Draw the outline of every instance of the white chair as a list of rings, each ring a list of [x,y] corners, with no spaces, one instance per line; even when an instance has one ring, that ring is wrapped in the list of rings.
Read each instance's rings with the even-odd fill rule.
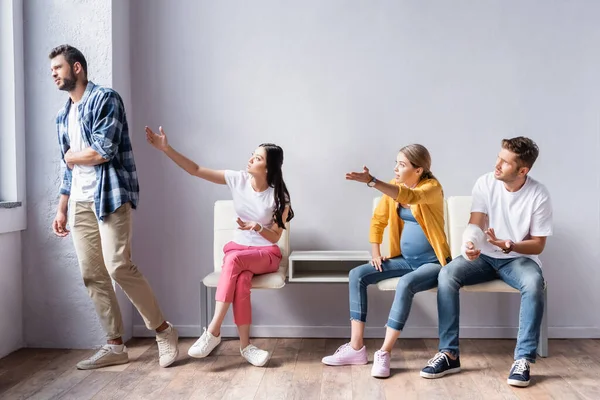
[[[224,255],[223,248],[225,244],[232,240],[235,232],[238,228],[236,221],[237,217],[234,208],[232,200],[220,200],[215,202],[214,209],[214,231],[213,254],[214,271],[206,276],[203,280],[203,284],[207,289],[200,292],[205,292],[206,315],[202,319],[202,325],[207,326],[214,312],[214,292],[213,288],[216,288],[221,274],[221,269]],[[289,236],[290,224],[286,222],[286,228],[283,232],[278,243],[282,254],[282,259],[278,271],[266,274],[255,275],[252,280],[252,289],[279,289],[285,286],[288,271],[289,243]]]
[[[471,201],[471,196],[453,196],[445,200],[445,229],[450,247],[452,258],[455,258],[461,254],[462,236],[463,232],[467,225],[470,217]],[[469,292],[516,293],[521,293],[499,279],[491,281],[463,287],[462,290]],[[548,351],[547,294],[547,287],[545,284],[544,299],[544,312],[541,327],[540,337],[537,352],[542,357],[548,357]],[[378,289],[384,291],[395,291],[399,278],[392,278],[379,282],[377,285]],[[382,255],[389,255],[389,243],[386,229],[381,247]],[[379,204],[380,197],[376,197],[373,202],[373,209]],[[430,291],[436,291],[435,288]]]

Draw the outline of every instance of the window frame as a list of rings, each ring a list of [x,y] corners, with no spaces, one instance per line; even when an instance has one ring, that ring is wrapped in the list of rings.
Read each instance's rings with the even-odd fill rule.
[[[24,72],[23,13],[23,0],[1,0],[0,5],[0,51],[2,55],[0,62],[0,73],[3,77],[0,93],[0,149],[0,201],[0,234],[19,231],[26,229],[26,215],[25,134],[24,101]],[[10,53],[14,57],[4,57]]]

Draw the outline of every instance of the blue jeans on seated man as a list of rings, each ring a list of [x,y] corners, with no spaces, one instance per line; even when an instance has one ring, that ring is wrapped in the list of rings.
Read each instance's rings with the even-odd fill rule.
[[[349,274],[349,292],[351,320],[366,322],[367,308],[367,286],[391,278],[401,277],[397,285],[395,296],[388,319],[387,326],[398,331],[402,330],[409,315],[414,295],[419,292],[431,289],[436,287],[441,266],[439,263],[429,263],[421,265],[413,265],[403,257],[399,256],[382,262],[382,272],[378,271],[372,264],[365,264],[352,269]]]
[[[517,343],[514,355],[515,360],[524,358],[531,362],[535,362],[536,355],[544,306],[544,279],[539,265],[534,261],[526,257],[503,259],[480,255],[476,260],[470,261],[460,256],[444,267],[438,276],[438,292],[437,296],[440,340],[439,347],[440,351],[459,356],[459,317],[460,313],[459,292],[460,287],[490,281],[499,278],[512,287],[520,291],[521,297]]]

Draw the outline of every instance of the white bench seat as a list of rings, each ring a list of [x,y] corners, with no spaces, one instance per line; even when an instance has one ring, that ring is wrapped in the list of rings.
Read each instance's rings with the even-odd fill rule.
[[[446,199],[445,204],[445,229],[453,260],[461,254],[462,237],[463,232],[467,225],[470,218],[471,201],[471,196],[454,196]],[[461,290],[467,292],[510,293],[520,293],[519,290],[514,289],[502,280],[498,279],[487,282],[474,285],[465,286]],[[547,299],[547,286],[545,286],[544,297],[544,312],[541,325],[541,329],[537,352],[542,357],[548,357],[548,334],[547,311],[548,304]],[[392,278],[381,281],[377,285],[378,289],[384,291],[395,291],[399,278]],[[382,255],[389,256],[389,242],[386,229],[381,247],[381,251]],[[380,201],[380,196],[373,200],[373,210]],[[435,292],[438,290],[434,288],[429,291]]]

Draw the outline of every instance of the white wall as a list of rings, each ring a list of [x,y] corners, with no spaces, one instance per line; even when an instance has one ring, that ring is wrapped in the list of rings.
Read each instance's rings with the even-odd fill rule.
[[[476,177],[491,170],[502,138],[520,135],[531,136],[541,148],[541,155],[531,174],[549,187],[555,207],[555,232],[543,255],[545,274],[550,286],[549,311],[550,334],[555,337],[599,336],[600,318],[588,308],[597,300],[600,227],[598,160],[600,145],[598,121],[600,66],[598,15],[600,4],[593,2],[551,3],[541,1],[429,2],[381,2],[311,1],[284,4],[275,1],[241,2],[190,1],[176,8],[167,0],[132,3],[131,46],[133,108],[132,134],[141,182],[141,202],[136,217],[134,254],[157,292],[167,316],[189,334],[200,334],[199,282],[212,268],[212,202],[229,196],[226,189],[191,178],[144,142],[143,125],[164,126],[173,146],[203,165],[217,168],[243,168],[250,152],[261,142],[274,141],[286,150],[285,174],[297,216],[291,228],[292,249],[368,249],[368,230],[373,192],[360,184],[344,182],[344,173],[367,164],[378,178],[391,177],[396,151],[405,144],[419,142],[429,147],[433,157],[433,170],[444,186],[446,195],[469,194]],[[290,285],[276,292],[253,292],[255,332],[259,334],[319,336],[348,334],[347,285]],[[518,322],[518,295],[462,295],[462,325],[467,336],[513,336]],[[437,317],[434,294],[419,294],[406,330],[406,335],[437,336]],[[380,334],[393,296],[370,292],[370,334]]]
[[[0,338],[0,358],[24,346],[23,335],[22,289],[21,230],[26,228],[25,207],[25,191],[24,108],[22,33],[22,0],[5,0],[0,5],[0,53],[3,57],[0,61],[0,74],[3,78],[0,84],[0,201],[20,201],[22,206],[14,208],[0,208]]]
[[[24,318],[25,340],[29,346],[82,348],[97,345],[104,339],[104,334],[83,284],[71,239],[56,238],[51,231],[51,224],[56,212],[61,175],[60,170],[60,157],[55,124],[55,115],[68,99],[67,94],[56,89],[50,74],[48,54],[53,47],[66,43],[81,49],[88,62],[89,78],[96,83],[110,86],[115,85],[120,87],[126,79],[113,72],[120,67],[119,62],[113,62],[114,53],[122,52],[126,47],[113,37],[114,22],[126,24],[128,19],[113,16],[113,0],[54,2],[42,0],[26,0],[24,5],[25,29],[27,144],[28,173],[27,178],[29,202],[28,213],[29,228],[24,235],[25,246],[28,250],[24,252]],[[131,332],[131,306],[120,293],[126,328]],[[120,13],[127,12],[128,6],[123,3],[116,6]],[[119,32],[127,31],[118,26]]]
[[[1,256],[0,267],[0,272],[3,276],[0,280],[0,335],[2,339],[0,342],[0,358],[1,358],[24,345],[23,336],[23,322],[22,299],[23,295],[22,286],[21,239],[21,231],[12,233],[0,234],[0,252]]]

